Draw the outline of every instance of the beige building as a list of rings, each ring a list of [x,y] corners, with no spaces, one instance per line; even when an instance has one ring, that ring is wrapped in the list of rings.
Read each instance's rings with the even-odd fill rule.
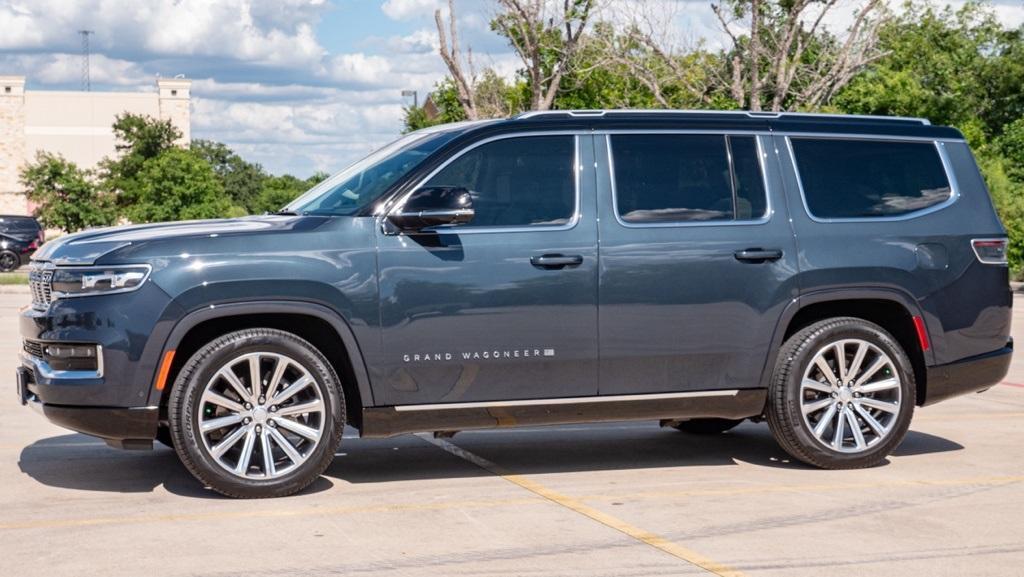
[[[19,182],[19,173],[24,164],[34,159],[37,151],[57,152],[82,168],[92,168],[103,158],[114,154],[116,142],[111,127],[117,115],[128,112],[169,120],[182,132],[182,144],[190,142],[190,80],[181,78],[158,78],[156,92],[26,91],[24,76],[0,76],[0,214],[29,214],[32,209]]]

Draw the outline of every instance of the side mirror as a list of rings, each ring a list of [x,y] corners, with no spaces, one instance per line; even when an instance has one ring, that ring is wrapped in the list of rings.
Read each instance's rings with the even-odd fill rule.
[[[475,215],[471,194],[467,189],[459,187],[427,187],[416,190],[403,205],[387,216],[387,221],[399,231],[406,233],[419,233],[427,229],[441,226],[465,224],[471,221]]]

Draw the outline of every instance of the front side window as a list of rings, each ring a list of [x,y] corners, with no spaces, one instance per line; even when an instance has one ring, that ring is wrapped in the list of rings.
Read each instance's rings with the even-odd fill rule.
[[[505,138],[486,143],[471,149],[457,158],[424,183],[423,187],[456,187],[468,189],[472,197],[475,215],[472,221],[459,227],[494,227],[562,225],[569,223],[575,212],[575,137],[571,135],[554,135]]]
[[[610,136],[618,216],[626,223],[708,222],[761,219],[767,214],[767,199],[754,137],[692,134],[626,134]]]
[[[943,203],[952,197],[952,189],[936,145],[930,142],[913,142],[872,140],[792,138],[791,143],[808,210],[813,216],[821,218],[866,218],[904,215]]]

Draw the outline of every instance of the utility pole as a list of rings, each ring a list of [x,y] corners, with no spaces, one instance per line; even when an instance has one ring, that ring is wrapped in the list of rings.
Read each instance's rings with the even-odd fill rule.
[[[89,37],[94,31],[82,29],[77,32],[81,37],[82,64],[81,77],[82,91],[91,91],[90,68],[90,52]]]

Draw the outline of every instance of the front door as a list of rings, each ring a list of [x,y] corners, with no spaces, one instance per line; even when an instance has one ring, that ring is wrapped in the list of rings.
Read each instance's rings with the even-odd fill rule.
[[[597,156],[606,167],[599,172],[600,256],[600,308],[601,394],[657,393],[758,387],[776,324],[785,305],[796,296],[797,255],[777,172],[766,142],[751,134],[667,133],[616,133],[596,137]]]
[[[459,187],[471,192],[475,214],[472,221],[426,234],[400,234],[378,231],[381,326],[383,361],[375,370],[375,399],[382,405],[475,402],[597,395],[597,248],[592,137],[570,134],[503,136],[481,142],[455,155],[420,187]]]

